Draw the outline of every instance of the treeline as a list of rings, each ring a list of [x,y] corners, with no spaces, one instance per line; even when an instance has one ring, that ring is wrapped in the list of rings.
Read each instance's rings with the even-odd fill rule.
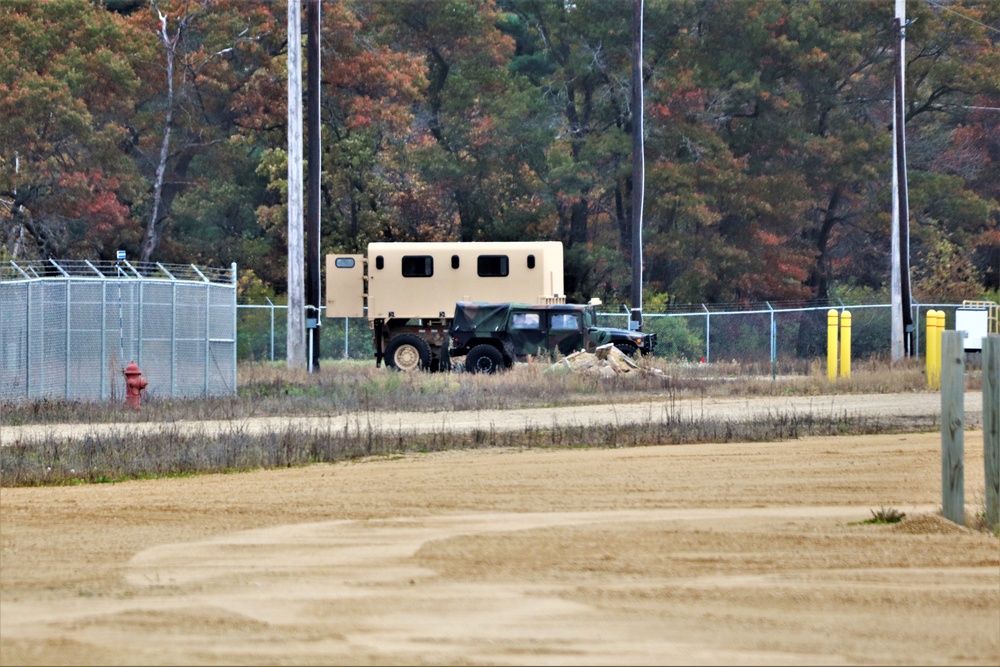
[[[322,7],[322,252],[362,251],[370,240],[561,240],[566,247],[569,296],[627,303],[631,276],[631,0],[324,0]],[[286,288],[286,164],[287,38],[285,2],[241,0],[5,0],[0,3],[0,258],[113,258],[120,247],[140,260],[221,265],[238,262],[245,298],[282,294]],[[644,266],[647,311],[672,303],[817,300],[886,293],[889,273],[892,145],[893,3],[886,0],[644,0],[645,147]],[[922,301],[999,297],[1000,271],[1000,0],[912,0],[907,4],[906,107],[913,296]]]

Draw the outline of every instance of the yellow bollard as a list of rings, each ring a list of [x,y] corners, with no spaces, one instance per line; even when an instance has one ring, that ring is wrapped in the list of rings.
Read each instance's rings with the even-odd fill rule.
[[[828,330],[827,341],[827,366],[828,380],[833,381],[837,378],[837,347],[838,325],[838,312],[833,308],[828,311],[828,317],[827,326]]]
[[[840,375],[844,378],[849,378],[851,374],[851,342],[852,316],[850,312],[845,310],[841,315],[840,326]]]
[[[927,312],[926,319],[926,341],[925,345],[926,353],[926,367],[927,385],[929,389],[934,389],[938,388],[938,383],[940,355],[938,352],[938,347],[940,343],[940,336],[937,332],[938,320],[936,310],[931,309]]]
[[[941,385],[942,359],[942,335],[945,328],[945,312],[941,310],[936,310],[936,324],[934,334],[934,354],[933,358],[934,376],[934,389],[939,389]]]

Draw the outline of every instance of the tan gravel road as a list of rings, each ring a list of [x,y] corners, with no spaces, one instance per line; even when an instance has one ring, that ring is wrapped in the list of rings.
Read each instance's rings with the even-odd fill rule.
[[[366,433],[369,429],[408,433],[438,430],[444,427],[457,431],[519,429],[529,427],[545,428],[557,424],[564,426],[576,425],[627,424],[655,421],[672,414],[691,419],[746,420],[770,415],[827,417],[858,416],[896,420],[940,414],[940,394],[927,392],[898,394],[851,394],[820,396],[672,399],[654,397],[648,401],[611,404],[461,412],[379,412],[325,415],[308,417],[255,417],[239,420],[182,421],[166,423],[159,422],[10,426],[0,427],[0,447],[45,437],[78,438],[90,434],[107,434],[122,430],[200,432],[236,429],[246,433],[284,429],[291,423],[303,428]],[[977,428],[982,421],[982,393],[971,391],[965,393],[966,426]]]

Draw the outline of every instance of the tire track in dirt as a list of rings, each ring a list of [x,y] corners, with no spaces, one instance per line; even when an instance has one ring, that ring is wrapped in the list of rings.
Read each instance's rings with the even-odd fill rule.
[[[239,532],[194,542],[157,545],[133,556],[124,575],[136,593],[129,599],[69,604],[54,614],[51,607],[11,604],[4,634],[23,638],[43,629],[82,644],[112,643],[122,652],[190,660],[193,654],[208,662],[224,661],[231,655],[249,655],[268,663],[292,657],[309,662],[309,656],[404,655],[441,665],[463,661],[511,664],[566,664],[585,659],[596,664],[826,664],[847,662],[844,655],[733,649],[707,638],[665,628],[659,620],[612,613],[572,598],[576,583],[511,581],[506,583],[457,581],[420,565],[413,557],[427,544],[463,537],[576,526],[591,527],[629,522],[687,524],[709,527],[733,522],[757,527],[789,520],[846,521],[865,516],[867,507],[806,507],[630,510],[538,513],[496,513],[296,524]],[[790,596],[808,594],[816,585],[837,588],[841,585],[829,573],[818,583],[797,572],[759,576],[706,576],[680,582],[641,581],[641,586],[677,586],[714,591],[752,587],[785,588]],[[184,634],[183,653],[175,645],[178,631]],[[932,511],[928,504],[910,511]]]

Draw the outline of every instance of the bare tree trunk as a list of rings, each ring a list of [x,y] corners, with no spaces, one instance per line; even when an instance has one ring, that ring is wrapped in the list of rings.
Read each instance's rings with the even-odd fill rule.
[[[169,36],[166,14],[157,10],[161,23],[160,37],[165,47],[167,84],[167,107],[164,125],[164,132],[154,182],[152,208],[140,251],[140,261],[148,262],[159,243],[159,215],[163,194],[163,186],[170,145],[170,140],[173,120],[174,98],[174,90],[173,81],[175,48],[181,34],[184,22],[182,18],[173,37]]]

